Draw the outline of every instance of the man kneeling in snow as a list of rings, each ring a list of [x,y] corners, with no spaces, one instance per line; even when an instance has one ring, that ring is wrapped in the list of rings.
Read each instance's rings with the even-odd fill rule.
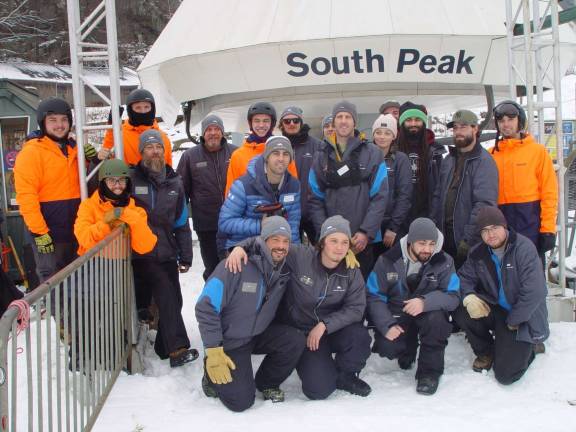
[[[291,230],[287,220],[279,216],[270,216],[263,220],[260,236],[248,261],[242,272],[234,274],[226,270],[222,261],[208,279],[196,305],[196,316],[205,350],[205,373],[201,384],[207,397],[218,397],[226,407],[233,411],[244,411],[254,404],[256,388],[262,392],[264,399],[279,403],[285,399],[279,387],[295,368],[306,345],[306,337],[295,328],[276,323],[270,324],[275,316],[277,308],[284,294],[289,274],[283,269],[290,244]],[[251,354],[267,354],[254,378],[251,360]]]
[[[444,368],[444,353],[452,327],[448,319],[448,313],[456,308],[460,302],[458,277],[455,272],[453,260],[450,256],[441,250],[443,243],[443,236],[430,219],[418,218],[411,223],[408,234],[389,251],[381,255],[367,281],[367,308],[369,321],[375,326],[375,341],[372,351],[390,359],[397,358],[400,369],[410,369],[415,360],[420,338],[420,350],[416,375],[418,393],[428,395],[435,393]]]
[[[531,363],[538,348],[543,349],[543,342],[549,335],[546,302],[546,284],[539,255],[533,243],[526,237],[508,228],[506,219],[497,207],[484,207],[478,212],[477,225],[483,242],[472,248],[464,265],[459,271],[463,300],[463,304],[453,316],[460,327],[464,330],[476,356],[473,366],[474,371],[488,370],[493,366],[496,379],[502,384],[511,384],[521,378]]]

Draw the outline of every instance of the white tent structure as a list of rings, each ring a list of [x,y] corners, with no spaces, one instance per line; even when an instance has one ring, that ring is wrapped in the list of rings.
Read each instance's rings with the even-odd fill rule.
[[[431,112],[446,113],[460,108],[485,105],[485,86],[492,85],[498,98],[507,95],[508,76],[505,14],[505,3],[501,0],[466,1],[454,0],[313,0],[184,0],[137,70],[143,85],[157,96],[157,111],[169,125],[175,118],[181,102],[193,100],[192,124],[212,111],[222,115],[229,130],[245,131],[245,113],[248,105],[257,100],[270,100],[279,109],[291,103],[303,106],[306,118],[321,118],[337,100],[347,97],[356,103],[360,113],[376,113],[381,103],[388,98],[409,99],[426,104]],[[564,71],[574,62],[576,56],[573,29],[561,29],[562,51],[561,66]]]

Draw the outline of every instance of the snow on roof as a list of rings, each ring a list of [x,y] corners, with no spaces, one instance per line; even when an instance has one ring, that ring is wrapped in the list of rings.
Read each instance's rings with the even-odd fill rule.
[[[20,62],[0,62],[0,79],[4,79],[14,81],[34,81],[47,82],[68,83],[72,83],[72,74],[70,65],[53,65],[36,63]],[[108,68],[84,68],[85,75],[92,84],[99,87],[108,87],[109,83]],[[127,68],[122,68],[120,75],[120,87],[138,87],[140,83],[138,76],[135,71]]]

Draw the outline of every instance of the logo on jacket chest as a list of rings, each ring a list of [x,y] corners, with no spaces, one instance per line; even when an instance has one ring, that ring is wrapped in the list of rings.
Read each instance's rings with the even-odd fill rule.
[[[197,168],[203,168],[207,167],[208,164],[207,161],[203,161],[201,162],[197,162],[196,165]]]
[[[313,279],[305,275],[304,275],[300,277],[299,281],[305,285],[310,286],[314,285],[313,284]]]
[[[338,285],[332,289],[332,292],[343,292],[347,290],[343,287],[339,285]]]
[[[386,278],[388,282],[394,282],[398,281],[399,277],[397,272],[390,272],[386,273]]]

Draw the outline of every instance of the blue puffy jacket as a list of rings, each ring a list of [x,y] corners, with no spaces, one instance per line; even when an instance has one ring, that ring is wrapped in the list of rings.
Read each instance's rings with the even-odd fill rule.
[[[264,170],[264,159],[261,155],[249,161],[247,173],[234,182],[221,209],[219,219],[219,232],[226,237],[225,245],[227,249],[235,245],[243,239],[259,235],[261,230],[261,222],[263,214],[256,211],[257,206],[279,203],[283,205],[283,213],[291,227],[293,243],[300,243],[299,236],[299,226],[301,217],[300,198],[300,182],[287,171],[277,193],[275,193],[268,182]]]

